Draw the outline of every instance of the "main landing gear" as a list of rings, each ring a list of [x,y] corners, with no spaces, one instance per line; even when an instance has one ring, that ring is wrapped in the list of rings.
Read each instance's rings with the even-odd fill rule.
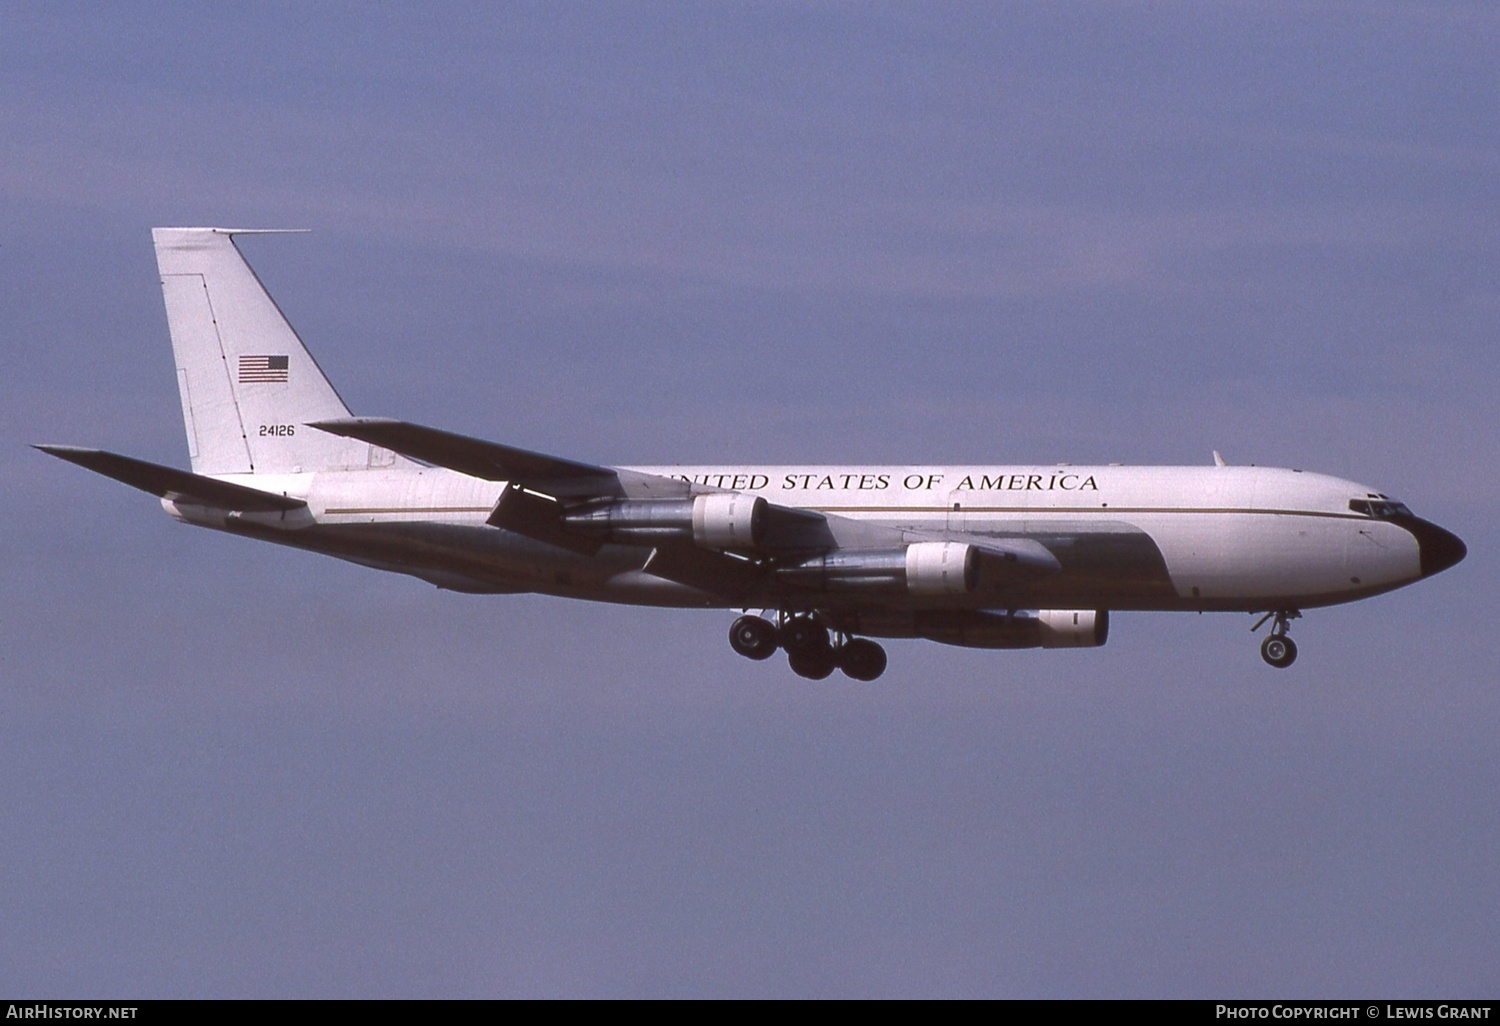
[[[746,615],[738,618],[730,628],[730,645],[738,654],[754,660],[766,660],[780,648],[786,650],[791,670],[805,678],[819,680],[827,678],[837,668],[854,680],[872,681],[880,677],[888,665],[884,648],[869,639],[851,637],[840,631],[833,634],[811,616],[801,615],[781,619],[780,627],[759,616]]]
[[[1274,667],[1282,669],[1290,667],[1297,657],[1297,645],[1287,636],[1290,620],[1300,617],[1300,612],[1294,610],[1267,612],[1252,628],[1252,632],[1257,631],[1268,619],[1273,621],[1271,631],[1261,644],[1261,655],[1265,662]]]

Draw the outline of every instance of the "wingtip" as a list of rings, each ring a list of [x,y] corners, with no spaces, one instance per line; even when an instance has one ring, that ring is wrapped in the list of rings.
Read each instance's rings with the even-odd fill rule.
[[[67,445],[39,443],[32,443],[31,447],[47,454],[62,458],[67,458],[71,455],[80,454],[86,454],[98,451],[90,448]]]
[[[248,228],[212,228],[215,233],[233,236],[238,235],[298,234],[305,233],[310,233],[313,229],[305,228],[264,228],[260,229]]]

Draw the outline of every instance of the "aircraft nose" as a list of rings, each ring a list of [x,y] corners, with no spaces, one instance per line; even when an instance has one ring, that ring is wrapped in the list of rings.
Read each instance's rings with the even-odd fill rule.
[[[1419,545],[1421,574],[1425,577],[1436,574],[1451,567],[1464,559],[1467,554],[1467,545],[1454,534],[1437,525],[1419,518],[1413,518],[1410,522],[1404,525],[1416,538]]]

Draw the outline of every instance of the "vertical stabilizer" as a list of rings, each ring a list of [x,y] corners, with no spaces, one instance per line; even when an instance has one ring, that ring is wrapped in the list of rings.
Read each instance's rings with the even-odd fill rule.
[[[350,413],[236,247],[232,236],[250,231],[209,228],[155,228],[153,234],[174,353],[192,469],[198,474],[281,473],[364,467],[372,463],[370,445],[305,427],[309,421],[348,417]]]

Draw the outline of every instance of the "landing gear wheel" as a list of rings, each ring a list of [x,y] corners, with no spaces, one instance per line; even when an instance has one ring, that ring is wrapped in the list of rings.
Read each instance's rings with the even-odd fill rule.
[[[1265,662],[1276,668],[1288,668],[1297,658],[1297,647],[1287,635],[1291,621],[1302,616],[1297,609],[1267,611],[1251,629],[1253,633],[1269,620],[1273,622],[1270,632],[1261,644],[1261,655]]]
[[[1276,668],[1287,668],[1294,662],[1297,656],[1297,647],[1291,639],[1282,634],[1273,634],[1264,639],[1261,646],[1261,654],[1265,662]]]
[[[842,646],[838,651],[838,666],[850,678],[861,681],[872,681],[881,676],[887,665],[886,653],[880,645],[867,639],[853,639]]]
[[[831,651],[828,630],[809,617],[799,616],[787,621],[779,630],[779,643],[789,654],[816,655]]]
[[[826,647],[820,651],[808,653],[789,652],[788,657],[789,665],[793,672],[802,677],[815,680],[821,680],[830,676],[835,668],[836,659],[833,650]]]
[[[776,628],[768,621],[758,616],[746,615],[738,618],[731,626],[729,637],[731,646],[737,654],[754,660],[764,660],[773,655],[779,647]]]

